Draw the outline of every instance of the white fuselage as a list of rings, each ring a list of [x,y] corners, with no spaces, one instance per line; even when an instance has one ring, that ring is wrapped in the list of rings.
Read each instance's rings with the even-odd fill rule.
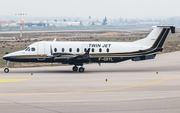
[[[22,55],[20,56],[35,55],[42,54],[49,55],[51,54],[51,50],[50,46],[52,47],[53,53],[57,53],[60,52],[65,53],[80,54],[84,54],[85,52],[85,48],[90,48],[90,53],[89,51],[90,56],[92,54],[112,53],[131,52],[146,49],[150,47],[139,45],[137,45],[132,42],[68,42],[48,41],[40,41],[42,42],[37,42],[32,44],[29,46],[27,47],[30,49],[24,50],[23,50],[6,55],[9,56],[17,56]],[[36,50],[32,50],[33,47]]]
[[[169,32],[169,30],[175,28],[172,26],[159,26],[154,28],[152,32],[145,38],[132,42],[90,42],[92,41],[86,42],[69,42],[55,41],[57,40],[51,41],[43,41],[34,43],[30,45],[24,50],[23,50],[16,52],[11,53],[2,57],[6,60],[8,61],[27,62],[59,62],[71,64],[81,64],[89,62],[119,62],[124,61],[130,59],[137,61],[138,59],[142,60],[146,59],[150,59],[154,58],[155,54],[160,51],[162,51],[162,47],[165,40]]]
[[[24,50],[19,51],[8,54],[4,56],[3,55],[3,59],[7,61],[7,65],[8,65],[8,61],[21,62],[51,62],[49,63],[55,62],[59,62],[59,63],[75,65],[73,68],[73,72],[78,70],[77,66],[81,66],[85,63],[95,62],[96,63],[110,63],[121,62],[127,60],[132,59],[132,61],[139,61],[143,60],[154,59],[156,55],[156,53],[162,51],[163,49],[162,47],[170,30],[171,30],[172,33],[175,33],[175,27],[173,26],[158,26],[153,29],[153,30],[147,37],[133,42],[62,42],[54,40],[55,41],[43,41],[34,43],[29,46]],[[80,69],[79,67],[79,72],[84,72],[84,68],[82,67]],[[5,68],[4,72],[9,72],[8,68]]]

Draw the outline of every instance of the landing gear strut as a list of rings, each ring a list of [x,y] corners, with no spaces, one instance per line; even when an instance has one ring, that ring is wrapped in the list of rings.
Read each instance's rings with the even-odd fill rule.
[[[6,68],[4,70],[5,73],[8,73],[9,71],[8,67],[9,61],[7,59],[6,64]]]

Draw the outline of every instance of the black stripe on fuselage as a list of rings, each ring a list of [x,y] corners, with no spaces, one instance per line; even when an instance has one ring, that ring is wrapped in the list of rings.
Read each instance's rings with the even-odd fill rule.
[[[158,45],[162,39],[166,30],[167,29],[163,28],[161,33],[160,34],[157,38],[153,45],[152,44],[151,48],[155,48],[159,46]]]

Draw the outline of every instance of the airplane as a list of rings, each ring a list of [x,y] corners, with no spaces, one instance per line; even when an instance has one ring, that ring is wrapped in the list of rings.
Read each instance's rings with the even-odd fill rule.
[[[36,42],[30,45],[24,50],[19,51],[8,54],[2,57],[5,61],[6,59],[6,67],[4,70],[5,73],[8,73],[9,71],[8,67],[9,61],[18,62],[28,62],[53,63],[55,62],[65,64],[74,65],[72,69],[74,72],[78,71],[81,73],[85,71],[85,69],[83,66],[84,63],[98,63],[99,65],[102,63],[115,63],[125,61],[130,59],[133,61],[141,61],[145,60],[154,59],[156,55],[158,52],[162,52],[163,48],[162,48],[170,29],[171,33],[175,33],[175,26],[154,26],[154,28],[147,37],[133,42],[68,42],[56,41],[56,38],[52,41],[44,41]],[[77,67],[80,66],[79,68]]]

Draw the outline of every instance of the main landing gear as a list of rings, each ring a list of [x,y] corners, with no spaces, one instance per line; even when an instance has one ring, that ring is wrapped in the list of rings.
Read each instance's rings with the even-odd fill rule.
[[[76,66],[75,66],[71,69],[75,72],[78,71],[78,67]],[[80,67],[79,70],[80,73],[83,73],[85,69],[86,68]]]
[[[77,68],[79,67],[75,66],[71,69],[75,72],[79,69]]]
[[[9,61],[7,59],[6,64],[6,68],[4,70],[5,73],[8,73],[9,71],[8,67]]]

